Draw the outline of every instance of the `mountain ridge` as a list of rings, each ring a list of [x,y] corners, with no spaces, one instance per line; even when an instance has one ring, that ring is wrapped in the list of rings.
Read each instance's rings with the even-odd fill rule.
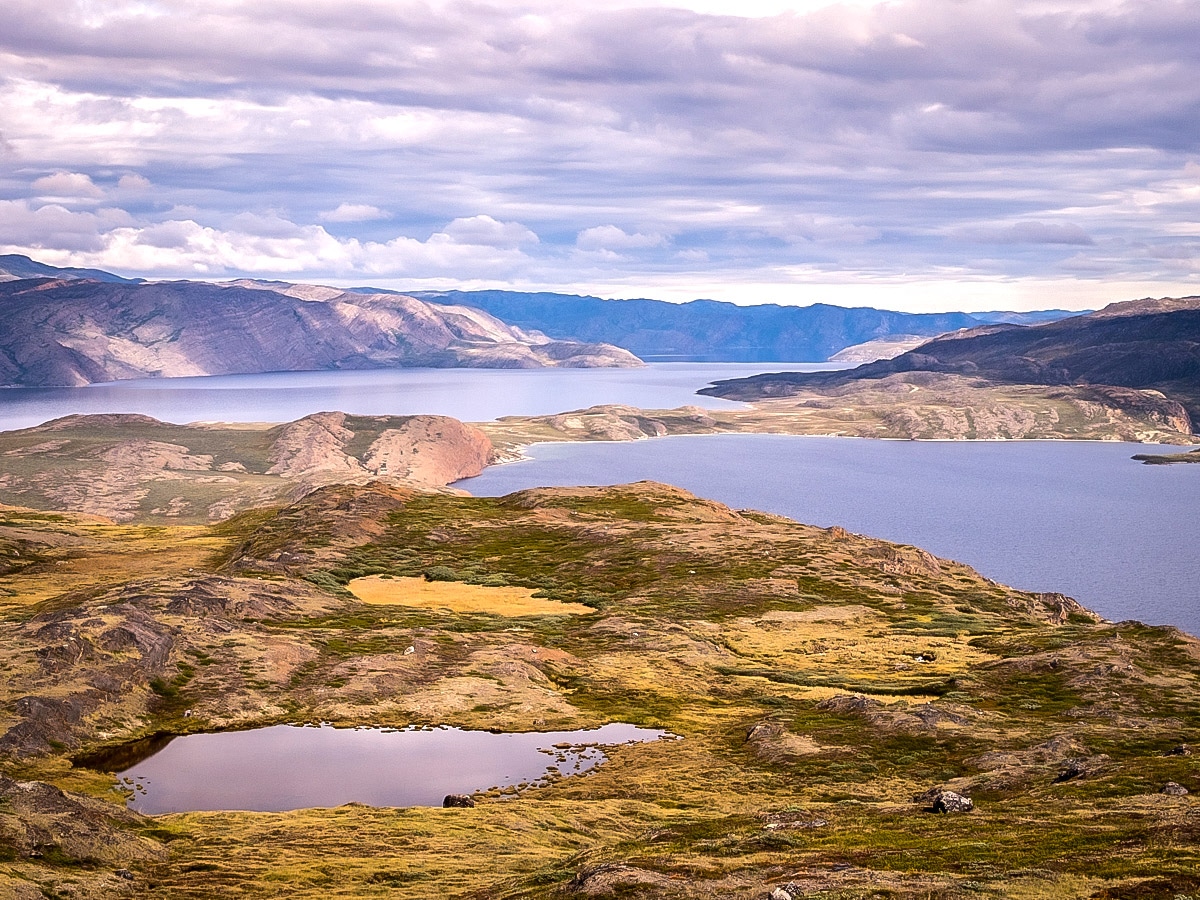
[[[699,393],[731,399],[748,400],[784,396],[803,389],[834,389],[900,374],[918,372],[960,376],[994,384],[1067,385],[1111,386],[1161,394],[1181,402],[1194,422],[1200,421],[1200,297],[1129,300],[1090,314],[1034,326],[992,325],[939,337],[894,358],[868,363],[851,370],[823,373],[785,372],[719,382]]]
[[[1037,321],[1078,315],[1065,310],[977,313],[907,313],[864,307],[843,307],[820,302],[805,307],[768,304],[742,306],[728,302],[702,299],[681,303],[644,299],[607,300],[595,296],[537,292],[453,291],[413,291],[410,295],[435,303],[459,303],[480,308],[518,327],[537,330],[556,338],[614,343],[649,361],[764,362],[820,362],[851,346],[899,335],[934,336],[997,321]]]
[[[353,294],[313,285],[309,299],[259,285],[189,282],[117,283],[78,278],[0,281],[0,384],[12,386],[72,386],[131,378],[234,374],[309,370],[386,368],[406,366],[505,368],[635,366],[642,362],[626,351],[609,345],[556,341],[512,327],[481,311],[434,305],[399,294]],[[303,295],[307,286],[289,286]]]

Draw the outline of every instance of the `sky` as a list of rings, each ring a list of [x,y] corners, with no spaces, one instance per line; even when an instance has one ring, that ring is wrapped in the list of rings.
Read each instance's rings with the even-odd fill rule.
[[[701,297],[744,303],[835,303],[917,311],[1096,307],[1134,297],[1200,294],[1200,17],[1195,0],[934,0],[778,2],[774,0],[590,0],[576,3],[376,0],[5,0],[0,33],[0,252],[152,278],[261,278],[399,289],[510,288],[684,301]]]

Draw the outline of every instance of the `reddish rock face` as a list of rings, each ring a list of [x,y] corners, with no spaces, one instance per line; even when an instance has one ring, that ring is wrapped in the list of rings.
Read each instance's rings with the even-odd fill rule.
[[[271,449],[272,466],[267,472],[287,478],[323,481],[354,480],[355,476],[375,476],[418,486],[439,487],[460,479],[477,475],[492,461],[493,449],[490,440],[480,429],[446,416],[423,415],[393,418],[348,416],[339,412],[327,412],[305,417],[282,428]],[[360,458],[348,454],[347,445],[363,430],[379,433]]]

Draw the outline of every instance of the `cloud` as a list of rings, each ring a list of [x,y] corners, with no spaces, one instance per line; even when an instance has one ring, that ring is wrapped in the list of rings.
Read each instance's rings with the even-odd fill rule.
[[[334,209],[319,213],[318,218],[322,221],[341,223],[353,223],[382,220],[390,217],[389,213],[375,206],[366,204],[356,204],[343,202]]]
[[[1176,250],[1154,254],[1132,249],[1187,247],[1200,236],[1197,214],[1200,94],[1200,20],[1179,0],[1035,0],[759,3],[707,0],[404,2],[349,0],[344,4],[118,3],[103,5],[10,0],[2,33],[5,163],[0,198],[36,197],[19,214],[40,223],[19,247],[103,254],[161,272],[300,272],[310,281],[386,272],[471,277],[579,287],[692,279],[701,295],[706,283],[960,277],[1004,282],[1061,277],[1162,279],[1164,284],[1193,283]],[[61,218],[70,208],[123,205],[124,223]]]
[[[117,188],[122,191],[131,192],[142,192],[150,190],[152,186],[151,182],[145,177],[135,173],[130,173],[120,177],[117,184]]]
[[[973,228],[963,229],[962,236],[967,240],[980,243],[1006,244],[1091,245],[1096,242],[1077,224],[1062,224],[1027,221],[1004,226]]]
[[[104,194],[88,175],[80,173],[60,172],[34,179],[31,187],[37,196],[73,200],[85,199],[89,200],[102,198]]]
[[[604,225],[585,229],[578,234],[575,243],[579,249],[594,251],[614,251],[665,247],[670,241],[661,234],[628,233],[614,225]]]
[[[128,224],[132,220],[124,211],[116,209],[103,209],[93,212],[76,212],[54,203],[32,208],[27,201],[0,201],[0,244],[37,251],[46,249],[85,252],[101,250],[105,245],[106,237],[114,228]]]
[[[466,241],[462,227],[452,223],[422,239],[400,235],[383,242],[334,237],[320,225],[299,225],[278,217],[238,216],[222,229],[187,219],[173,219],[142,227],[131,224],[129,217],[109,210],[101,214],[77,213],[52,205],[31,211],[23,202],[0,201],[0,247],[23,247],[30,233],[53,249],[70,253],[69,262],[121,272],[137,272],[154,277],[228,277],[240,274],[303,278],[313,273],[352,279],[375,275],[387,278],[480,277],[519,273],[529,260],[515,245],[529,240],[517,240],[514,223],[491,222],[509,234],[506,247],[482,242],[482,231]],[[61,252],[49,256],[61,265],[68,260]],[[459,221],[478,227],[477,218]]]
[[[478,215],[472,217],[455,219],[442,229],[441,234],[458,244],[481,246],[505,249],[514,249],[522,245],[539,243],[539,238],[533,231],[518,222],[501,222],[487,215]]]

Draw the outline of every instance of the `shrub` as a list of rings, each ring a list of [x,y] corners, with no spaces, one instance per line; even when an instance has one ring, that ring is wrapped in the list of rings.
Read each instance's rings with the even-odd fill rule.
[[[458,572],[446,566],[434,566],[424,570],[422,574],[426,581],[434,582],[437,581],[455,581],[459,580]]]

